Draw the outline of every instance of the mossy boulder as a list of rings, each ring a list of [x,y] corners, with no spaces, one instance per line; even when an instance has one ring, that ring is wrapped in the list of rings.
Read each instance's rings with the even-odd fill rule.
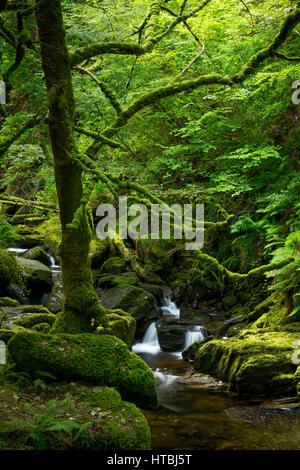
[[[9,297],[1,297],[0,300],[0,307],[6,307],[4,306],[13,307],[18,307],[20,305],[18,301]]]
[[[187,361],[194,361],[195,357],[196,354],[201,346],[207,342],[212,340],[215,338],[212,335],[205,337],[203,340],[194,342],[189,346],[182,352],[182,358]]]
[[[61,241],[61,227],[59,217],[56,215],[43,222],[36,230],[37,235],[44,245],[49,249],[51,253],[58,255]]]
[[[96,334],[108,334],[113,335],[125,342],[131,349],[134,340],[136,328],[136,322],[134,318],[130,314],[119,309],[109,310],[106,311],[109,324],[109,328],[105,328],[100,325],[96,330]]]
[[[128,273],[123,273],[118,275],[106,274],[102,274],[96,277],[97,286],[101,288],[109,288],[117,286],[122,287],[133,286],[137,286],[139,283],[139,279],[135,272],[126,272]]]
[[[141,450],[150,450],[151,442],[150,430],[146,420],[142,413],[134,404],[123,401],[119,393],[112,388],[71,383],[51,383],[42,389],[36,387],[29,382],[21,389],[2,378],[0,399],[1,417],[0,450],[96,450],[100,451]],[[41,428],[40,423],[45,423]]]
[[[56,316],[52,314],[42,313],[36,313],[38,314],[34,314],[20,318],[14,322],[17,326],[18,325],[22,326],[26,328],[31,328],[38,324],[42,323],[46,323],[50,326],[52,326],[56,318]]]
[[[140,288],[133,286],[129,286],[124,288],[115,287],[104,292],[100,299],[100,301],[104,308],[113,309],[120,309],[129,313],[134,317],[138,324],[148,319],[152,319],[156,313],[156,301],[154,295]]]
[[[124,259],[119,257],[112,257],[107,260],[102,264],[100,272],[102,274],[118,275],[125,271],[126,267],[126,263]]]
[[[241,394],[280,396],[284,394],[295,394],[295,379],[290,379],[296,373],[296,367],[292,360],[293,346],[294,342],[300,339],[300,334],[293,334],[286,332],[272,332],[245,330],[234,338],[210,341],[200,347],[195,356],[194,367],[200,371],[215,376],[228,383],[231,389]],[[289,382],[289,386],[285,388],[282,384]]]
[[[18,278],[20,269],[19,271],[18,265],[14,256],[4,250],[0,249],[0,295],[5,295],[10,284],[12,284],[16,282]]]
[[[64,380],[80,380],[98,385],[107,385],[117,388],[123,398],[133,402],[145,408],[154,408],[158,405],[153,373],[143,360],[128,349],[124,342],[114,336],[86,334],[72,335],[64,334],[50,335],[26,331],[16,335],[9,341],[7,346],[11,357],[18,369],[33,374],[38,370],[49,372],[59,379]]]
[[[39,246],[37,246],[28,250],[24,253],[22,257],[26,259],[32,260],[36,260],[49,267],[51,263],[49,257],[43,247]]]
[[[52,275],[51,269],[47,266],[38,261],[18,257],[17,260],[18,264],[22,270],[28,288],[33,291],[45,292],[49,292],[53,284]]]
[[[158,285],[147,283],[139,283],[139,287],[154,295],[154,296],[159,303],[160,303],[163,301],[164,295],[164,291],[162,287]]]

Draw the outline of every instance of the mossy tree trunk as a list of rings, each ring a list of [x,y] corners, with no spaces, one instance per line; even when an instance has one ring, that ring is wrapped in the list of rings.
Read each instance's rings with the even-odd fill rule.
[[[55,177],[62,230],[61,259],[63,285],[65,298],[63,312],[59,315],[52,331],[75,333],[92,331],[95,326],[101,324],[107,327],[107,321],[105,311],[101,306],[93,287],[93,283],[89,260],[89,248],[91,235],[85,208],[81,203],[83,190],[82,183],[82,170],[77,161],[78,152],[73,135],[74,100],[68,49],[66,43],[61,4],[60,0],[53,0],[46,2],[36,2],[36,17],[41,48],[41,56],[48,94],[49,118],[49,132],[54,159]],[[75,213],[80,217],[76,228],[68,226],[73,222]]]

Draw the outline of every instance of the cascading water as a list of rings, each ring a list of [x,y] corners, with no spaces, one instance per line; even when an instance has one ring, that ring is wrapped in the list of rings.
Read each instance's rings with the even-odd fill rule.
[[[204,330],[202,326],[198,325],[199,326],[195,326],[192,331],[188,331],[186,332],[185,343],[184,349],[188,348],[190,345],[198,341],[200,341],[204,339]]]
[[[161,307],[162,312],[166,315],[175,317],[176,318],[180,318],[180,310],[176,305],[174,302],[172,302],[170,297],[169,296],[166,300],[165,298],[165,305]]]
[[[160,350],[160,346],[158,340],[158,338],[156,326],[154,321],[153,323],[151,323],[147,330],[145,334],[142,342],[137,344],[133,346],[132,350],[136,353],[144,353],[157,354]]]

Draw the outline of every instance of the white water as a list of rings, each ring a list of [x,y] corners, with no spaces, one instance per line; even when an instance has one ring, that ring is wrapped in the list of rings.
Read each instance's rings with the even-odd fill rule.
[[[135,353],[142,353],[155,354],[159,353],[161,349],[159,344],[157,330],[155,322],[152,322],[148,328],[145,334],[142,342],[134,345],[132,349]],[[185,338],[184,350],[172,353],[182,359],[182,352],[193,343],[204,339],[204,329],[201,325],[197,325],[192,327],[191,331],[186,331]],[[165,301],[165,305],[161,307],[163,314],[167,316],[172,316],[179,319],[180,317],[180,309],[176,305],[169,297]],[[164,385],[169,385],[169,380],[173,381],[173,376],[167,376],[161,372],[157,372],[156,375],[158,379],[163,382]]]
[[[171,301],[170,297],[165,300],[165,305],[161,307],[163,314],[170,316],[172,316],[176,318],[180,318],[180,310],[176,305],[175,303]]]
[[[27,248],[18,248],[10,247],[12,248],[8,248],[7,251],[14,253],[24,253],[29,249]]]
[[[145,334],[142,342],[137,344],[133,346],[132,350],[136,353],[144,353],[157,354],[160,350],[160,346],[158,340],[157,331],[156,326],[154,321],[148,328]]]
[[[158,384],[157,385],[160,389],[164,389],[169,387],[172,383],[176,381],[180,376],[176,376],[165,372],[165,373],[160,371],[159,369],[158,369],[154,371],[154,375],[157,380]]]
[[[203,327],[199,325],[197,326],[195,326],[192,331],[187,331],[186,333],[185,340],[185,344],[184,349],[188,348],[190,345],[197,341],[203,340],[204,338]]]
[[[50,263],[50,267],[53,272],[60,272],[61,269],[59,265],[56,264],[55,259],[52,255],[49,255]]]

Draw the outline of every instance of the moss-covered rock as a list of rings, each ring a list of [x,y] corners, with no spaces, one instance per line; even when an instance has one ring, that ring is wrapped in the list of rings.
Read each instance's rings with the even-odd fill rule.
[[[38,323],[33,326],[32,327],[31,329],[38,332],[46,334],[50,332],[51,328],[51,325],[47,322],[41,322],[43,323]]]
[[[119,257],[112,257],[107,260],[102,264],[100,272],[102,274],[120,275],[125,269],[126,267],[126,263],[124,259]]]
[[[0,340],[5,342],[7,344],[10,339],[17,334],[23,331],[27,331],[26,330],[24,327],[18,326],[16,326],[12,328],[2,327],[0,330]]]
[[[152,294],[160,304],[163,300],[164,296],[164,292],[163,288],[159,285],[152,284],[148,283],[139,283],[139,287]]]
[[[1,249],[0,250],[0,295],[5,295],[10,284],[12,284],[16,282],[18,278],[19,274],[19,269],[15,257],[9,253]]]
[[[210,341],[200,347],[196,354],[194,364],[196,369],[202,372],[210,374],[219,378],[229,383],[230,388],[241,394],[259,394],[277,396],[287,393],[295,393],[295,382],[291,385],[291,375],[295,375],[296,367],[292,360],[292,355],[293,351],[292,346],[296,340],[300,340],[300,334],[297,335],[285,332],[269,332],[248,330],[244,330],[238,337],[234,338]],[[289,385],[287,389],[282,385],[288,381]]]
[[[104,308],[113,309],[120,309],[130,313],[134,317],[138,324],[147,319],[151,319],[156,314],[156,301],[154,296],[150,293],[140,288],[133,286],[127,286],[129,287],[122,288],[116,287],[108,290],[101,296],[100,301]]]
[[[45,323],[51,326],[52,326],[56,318],[56,316],[52,314],[42,313],[36,313],[38,314],[33,314],[19,319],[14,322],[17,326],[18,325],[22,326],[26,328],[31,328],[36,325],[40,323]]]
[[[151,439],[148,423],[142,413],[134,404],[123,401],[117,391],[111,388],[87,386],[73,383],[55,383],[49,384],[43,389],[37,388],[29,382],[20,388],[2,378],[0,401],[1,415],[0,450],[93,450],[109,451],[130,450],[145,450],[150,449]]]
[[[47,308],[41,305],[24,305],[19,308],[19,311],[22,313],[41,313],[50,315],[51,313]]]
[[[182,358],[187,361],[194,361],[195,357],[196,354],[201,346],[207,342],[212,340],[215,338],[211,335],[206,337],[203,340],[194,342],[182,352]]]
[[[31,260],[19,257],[17,260],[18,264],[22,270],[27,285],[29,289],[33,291],[46,292],[50,290],[52,286],[53,282],[52,277],[52,273],[49,267],[36,260]]]
[[[18,307],[20,305],[18,301],[9,297],[1,297],[0,300],[0,307],[6,306],[13,307]]]
[[[31,260],[36,260],[49,267],[51,263],[49,257],[46,252],[42,246],[37,246],[28,250],[23,254],[23,258]]]
[[[156,408],[157,400],[153,373],[141,358],[129,351],[125,343],[113,336],[107,335],[80,334],[76,335],[61,334],[57,335],[46,335],[34,332],[23,332],[14,336],[8,343],[8,350],[18,369],[32,374],[38,370],[49,372],[59,379],[68,380],[80,380],[99,385],[105,385],[116,387],[124,398],[146,408]]]
[[[113,310],[107,310],[107,316],[109,323],[109,327],[107,328],[100,326],[96,329],[96,334],[109,334],[115,336],[123,341],[131,348],[134,340],[136,328],[136,321],[131,315],[124,311],[119,309]]]

